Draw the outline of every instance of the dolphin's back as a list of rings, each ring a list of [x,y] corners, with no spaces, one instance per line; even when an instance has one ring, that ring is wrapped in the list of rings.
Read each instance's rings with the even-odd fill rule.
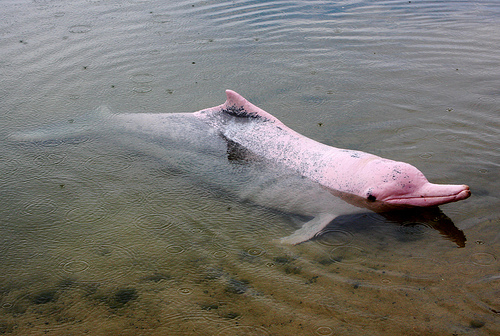
[[[293,131],[287,127],[280,121],[269,113],[252,104],[239,94],[231,90],[226,90],[226,94],[227,98],[225,103],[221,105],[199,111],[194,113],[197,117],[211,124],[215,127],[219,128],[223,125],[226,125],[231,118],[236,118],[240,121],[248,120],[248,121],[272,123],[281,129],[285,128],[290,131]]]

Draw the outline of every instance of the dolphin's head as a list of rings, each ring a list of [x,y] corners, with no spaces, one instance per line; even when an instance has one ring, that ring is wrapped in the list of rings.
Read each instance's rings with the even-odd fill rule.
[[[411,165],[406,163],[383,159],[378,159],[370,162],[363,170],[363,175],[368,176],[365,186],[358,196],[365,198],[368,203],[373,202],[381,202],[389,206],[423,207],[436,206],[465,199],[469,197],[471,193],[467,185],[443,185],[430,183],[424,175],[416,168]]]

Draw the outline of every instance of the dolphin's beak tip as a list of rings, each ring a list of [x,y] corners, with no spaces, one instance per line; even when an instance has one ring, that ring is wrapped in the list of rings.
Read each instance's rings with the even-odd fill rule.
[[[468,185],[463,185],[463,189],[464,188],[461,194],[463,194],[464,195],[463,199],[465,199],[471,196],[471,191]]]

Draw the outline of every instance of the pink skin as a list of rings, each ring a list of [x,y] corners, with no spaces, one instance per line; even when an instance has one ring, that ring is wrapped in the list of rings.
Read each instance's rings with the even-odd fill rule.
[[[471,194],[468,185],[442,185],[430,183],[418,169],[406,163],[389,160],[365,152],[341,149],[325,145],[299,134],[286,126],[276,118],[249,102],[234,91],[226,90],[227,101],[222,105],[196,112],[195,116],[205,121],[214,127],[225,137],[235,142],[256,154],[276,163],[283,165],[320,184],[333,193],[351,203],[354,198],[356,205],[369,208],[375,211],[383,211],[396,207],[424,207],[435,206],[468,198]]]

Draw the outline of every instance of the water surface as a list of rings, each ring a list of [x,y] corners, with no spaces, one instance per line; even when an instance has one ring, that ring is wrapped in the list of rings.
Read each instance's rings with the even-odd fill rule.
[[[301,1],[3,0],[0,12],[0,214],[0,333],[20,335],[116,334],[127,335],[420,335],[424,334],[489,335],[500,332],[500,235],[499,190],[500,4],[496,1]],[[274,240],[292,233],[300,218],[240,200],[227,189],[215,187],[211,175],[201,174],[207,161],[189,158],[181,170],[154,156],[148,144],[134,141],[119,145],[109,134],[24,144],[9,141],[9,134],[52,124],[66,124],[87,116],[104,104],[116,113],[159,113],[190,112],[223,103],[226,88],[237,91],[302,134],[329,145],[360,150],[416,165],[433,183],[468,183],[474,195],[467,200],[440,207],[443,213],[346,216],[335,221],[320,238],[294,247],[279,245]]]

